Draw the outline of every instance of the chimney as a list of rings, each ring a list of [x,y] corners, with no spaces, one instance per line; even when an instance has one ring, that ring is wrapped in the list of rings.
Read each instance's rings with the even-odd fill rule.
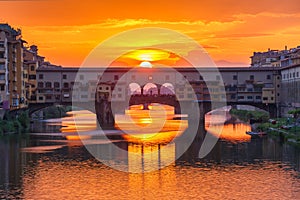
[[[38,49],[36,45],[31,45],[30,48],[30,50],[36,53],[38,52]]]
[[[287,44],[285,47],[285,51],[287,51]]]

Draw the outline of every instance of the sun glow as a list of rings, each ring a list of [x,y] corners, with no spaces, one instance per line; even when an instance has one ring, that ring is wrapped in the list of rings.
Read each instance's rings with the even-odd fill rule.
[[[151,63],[147,61],[144,61],[140,63],[140,67],[148,68],[152,68],[152,64]]]

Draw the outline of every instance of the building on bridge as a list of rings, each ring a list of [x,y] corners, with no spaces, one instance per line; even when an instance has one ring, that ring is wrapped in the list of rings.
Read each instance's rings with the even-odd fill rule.
[[[98,91],[96,98],[103,98],[105,95],[109,100],[116,101],[124,101],[134,94],[153,95],[157,95],[166,88],[177,96],[178,101],[186,101],[194,99],[195,95],[199,101],[223,101],[225,98],[227,102],[234,103],[249,104],[253,103],[266,105],[275,104],[279,105],[281,89],[281,77],[279,69],[271,68],[246,68],[242,67],[238,68],[219,68],[220,74],[216,74],[214,69],[208,68],[201,68],[200,73],[195,68],[176,68],[176,70],[170,70],[167,68],[139,68],[134,70],[127,68],[110,68],[105,70],[100,68],[86,68],[82,69],[76,68],[66,68],[54,66],[44,66],[37,69],[37,102],[40,103],[64,103],[73,101],[84,102],[94,101],[96,92]],[[152,89],[147,92],[147,87],[150,83]]]

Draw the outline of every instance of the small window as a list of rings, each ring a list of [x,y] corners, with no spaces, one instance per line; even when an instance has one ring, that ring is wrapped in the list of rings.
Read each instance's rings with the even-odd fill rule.
[[[270,80],[271,79],[271,75],[267,75],[267,79]]]
[[[250,75],[250,80],[254,80],[254,75]]]
[[[43,101],[42,100],[44,99],[43,96],[39,96],[39,100]]]
[[[122,94],[118,94],[118,98],[121,98],[122,96]]]
[[[261,99],[261,96],[256,96],[257,101],[258,100]]]
[[[118,75],[114,75],[114,80],[119,80],[119,76]]]
[[[35,66],[33,64],[31,67],[31,71],[34,71],[35,70]]]
[[[67,75],[65,74],[63,74],[63,79],[67,79]]]
[[[46,88],[51,88],[52,86],[51,82],[46,82]]]
[[[233,80],[237,80],[237,75],[233,75]]]
[[[263,97],[263,100],[266,101],[268,100],[268,97]]]
[[[60,86],[59,82],[54,82],[54,86],[55,88],[59,88]]]
[[[42,82],[38,82],[38,86],[39,88],[43,88],[44,87],[44,83]]]
[[[250,100],[254,98],[251,96],[247,96],[247,100],[248,98]]]
[[[69,88],[69,83],[64,82],[66,83],[63,84],[64,88]]]
[[[39,79],[44,79],[44,75],[43,74],[39,74]]]

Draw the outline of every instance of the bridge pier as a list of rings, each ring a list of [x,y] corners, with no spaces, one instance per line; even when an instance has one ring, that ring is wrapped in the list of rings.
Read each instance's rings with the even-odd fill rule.
[[[112,113],[111,106],[111,102],[104,100],[103,101],[97,102],[95,103],[95,107],[97,118],[98,124],[99,124],[101,128],[110,128],[114,127],[115,122],[114,121],[114,117]]]

